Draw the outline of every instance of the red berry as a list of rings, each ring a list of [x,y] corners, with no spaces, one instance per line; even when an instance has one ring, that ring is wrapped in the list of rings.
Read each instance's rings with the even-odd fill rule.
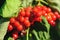
[[[24,17],[23,16],[19,16],[19,19],[17,19],[21,22],[25,21],[24,20]]]
[[[50,21],[52,20],[51,16],[46,16],[46,18],[49,22]]]
[[[57,25],[56,24],[52,19],[49,23],[53,26]]]
[[[21,25],[20,24],[17,28],[18,31],[22,31],[23,30],[23,26]]]
[[[17,21],[15,21],[14,24],[15,27],[17,27],[21,24]]]
[[[39,10],[42,10],[41,6],[38,5],[38,6],[35,7]]]
[[[30,26],[31,25],[29,21],[26,25],[27,28],[30,27]]]
[[[13,33],[12,36],[15,40],[16,39],[18,38],[18,34],[17,33]]]
[[[42,18],[40,17],[34,18],[35,21],[41,22],[42,20]]]
[[[25,14],[26,17],[30,17],[30,12],[28,11],[26,11]]]
[[[59,14],[59,18],[60,20],[60,16]]]
[[[24,19],[29,20],[29,17],[24,17]]]
[[[13,26],[9,24],[8,29],[8,31],[12,31],[13,30]]]
[[[42,6],[42,10],[47,11],[47,7],[46,6]]]
[[[26,11],[30,11],[28,12],[32,11],[32,7],[30,6],[26,8]]]
[[[30,24],[29,20],[25,19],[24,21],[24,25],[27,27],[31,26],[30,25]]]
[[[60,18],[60,16],[58,12],[55,12],[56,17],[59,18]]]
[[[41,10],[40,12],[39,10],[35,15],[35,16],[40,17],[42,14]]]
[[[44,16],[47,16],[49,14],[45,13]]]
[[[33,9],[34,14],[35,13],[39,11],[38,10],[35,6]]]
[[[53,12],[49,12],[49,15],[53,16],[55,14]]]
[[[57,12],[53,12],[56,14],[54,15],[59,15],[59,13]]]
[[[15,22],[15,18],[11,18],[10,21],[11,24]]]
[[[51,12],[51,9],[49,7],[47,10],[47,13]]]
[[[55,15],[53,15],[52,18],[52,20],[56,21],[55,20],[57,19]]]
[[[43,16],[47,16],[48,14],[44,11],[42,11]]]
[[[57,18],[60,19],[60,15],[58,15]]]
[[[23,8],[20,12],[21,17],[22,16],[25,16],[25,12]]]

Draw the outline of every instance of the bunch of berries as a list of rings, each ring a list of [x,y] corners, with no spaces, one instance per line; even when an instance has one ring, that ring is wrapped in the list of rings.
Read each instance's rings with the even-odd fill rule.
[[[36,7],[31,8],[33,7],[22,8],[19,12],[17,17],[12,17],[10,20],[9,26],[8,27],[8,31],[16,30],[17,31],[12,34],[12,35],[14,39],[17,39],[18,38],[18,34],[19,32],[26,33],[22,30],[25,30],[29,27],[34,24],[35,21],[39,22],[43,21],[42,20],[41,16],[45,16],[47,20],[50,25],[55,26],[56,25],[55,21],[58,19],[60,19],[60,16],[58,12],[52,12],[51,8],[44,6],[34,6]]]

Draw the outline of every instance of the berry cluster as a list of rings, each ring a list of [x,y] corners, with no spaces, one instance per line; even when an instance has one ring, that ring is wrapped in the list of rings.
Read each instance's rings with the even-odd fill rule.
[[[41,16],[45,16],[47,20],[49,23],[50,24],[53,26],[57,25],[56,24],[55,22],[57,18],[58,20],[60,18],[60,14],[59,16],[58,12],[52,12],[52,11],[49,7],[43,6],[36,6],[32,8],[33,7],[30,7],[24,8],[20,10],[18,16],[17,17],[13,17],[10,19],[10,23],[8,27],[8,31],[16,30],[17,31],[12,34],[12,35],[14,39],[17,39],[18,38],[18,34],[19,32],[24,33],[26,33],[22,30],[26,30],[29,26],[30,27],[31,24],[32,26],[35,21],[39,22],[43,21],[42,20]]]

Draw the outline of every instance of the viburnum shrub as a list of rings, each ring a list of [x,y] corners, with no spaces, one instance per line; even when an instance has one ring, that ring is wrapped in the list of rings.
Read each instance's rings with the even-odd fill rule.
[[[34,24],[35,21],[40,22],[42,21],[42,16],[43,16],[47,19],[48,23],[52,26],[55,26],[56,24],[55,20],[56,21],[58,19],[60,19],[60,16],[58,12],[53,12],[51,9],[51,8],[44,6],[36,6],[32,7],[30,6],[26,8],[22,8],[19,12],[17,17],[12,17],[10,20],[9,26],[8,27],[8,31],[17,30],[18,32],[17,33],[13,33],[12,35],[14,39],[17,39],[18,37],[18,33],[21,32],[20,35],[21,33],[25,34],[27,32],[23,31],[25,30],[30,27],[30,26]]]

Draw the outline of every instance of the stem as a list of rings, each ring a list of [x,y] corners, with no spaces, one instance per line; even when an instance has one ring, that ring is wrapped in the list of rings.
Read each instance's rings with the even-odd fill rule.
[[[42,18],[45,23],[46,24],[41,23],[45,26],[46,26],[47,30],[47,32],[43,32],[46,38],[46,39],[50,38],[49,32],[50,28],[50,24],[48,22],[45,17],[42,16]]]
[[[38,36],[36,31],[34,30],[32,31],[35,36],[37,39],[38,40],[40,40]]]
[[[26,40],[29,40],[28,36],[29,32],[29,27],[27,30],[27,34],[26,37],[27,35]]]
[[[47,5],[48,5],[48,3],[42,0],[43,3]]]

